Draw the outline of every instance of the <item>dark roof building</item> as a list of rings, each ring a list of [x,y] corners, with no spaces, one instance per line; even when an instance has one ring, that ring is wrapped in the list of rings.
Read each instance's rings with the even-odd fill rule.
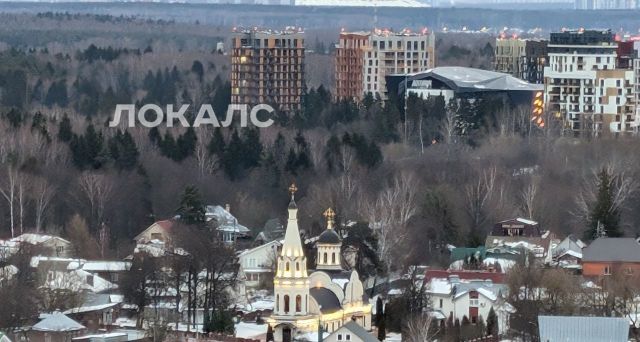
[[[538,316],[540,341],[549,342],[561,341],[566,342],[624,342],[628,341],[629,329],[629,323],[627,318],[602,317],[552,316]]]
[[[602,237],[595,240],[583,250],[583,262],[640,262],[640,245],[636,239],[632,238],[614,238]]]

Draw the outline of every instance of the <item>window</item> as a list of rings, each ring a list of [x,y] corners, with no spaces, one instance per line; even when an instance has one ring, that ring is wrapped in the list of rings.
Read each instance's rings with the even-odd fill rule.
[[[64,250],[64,246],[56,246],[56,252],[57,256],[61,256],[61,254],[62,254]]]
[[[284,298],[284,312],[287,313],[289,312],[290,308],[290,299],[288,295],[285,295]]]
[[[328,262],[328,254],[326,253],[324,253],[323,258],[323,264],[327,264]]]
[[[336,262],[336,254],[334,253],[332,253],[332,264],[335,264]]]
[[[605,266],[604,269],[604,275],[611,275],[611,270],[610,266]]]
[[[296,262],[296,271],[300,271],[300,263],[298,262]]]
[[[337,340],[340,341],[344,340],[343,339],[343,335],[342,334],[338,334],[337,336]]]
[[[302,304],[302,300],[300,295],[297,295],[296,298],[296,312],[298,313],[302,311],[301,308]]]
[[[443,299],[439,299],[439,308],[442,308],[443,306]]]
[[[285,271],[289,272],[290,270],[290,263],[288,262],[286,262],[285,267]]]
[[[276,298],[276,312],[279,311],[279,301],[280,303],[279,299],[279,295],[277,295]]]
[[[351,335],[349,334],[347,334],[345,335],[346,341],[350,341],[351,339]]]

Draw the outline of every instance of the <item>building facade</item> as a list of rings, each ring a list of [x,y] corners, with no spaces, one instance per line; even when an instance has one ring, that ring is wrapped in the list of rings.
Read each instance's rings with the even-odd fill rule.
[[[399,32],[394,32],[387,30],[376,30],[372,32],[342,32],[336,50],[336,65],[335,76],[336,80],[335,95],[337,99],[348,99],[361,100],[365,94],[371,93],[385,99],[387,95],[385,76],[395,74],[415,73],[433,68],[435,64],[435,35],[426,30],[416,33],[406,30]]]
[[[231,63],[231,103],[253,106],[260,104],[271,104],[277,111],[288,113],[296,111],[301,109],[301,100],[305,89],[304,72],[305,51],[304,44],[304,33],[300,30],[293,28],[288,28],[282,31],[262,31],[257,29],[245,30],[234,33],[232,40]]]
[[[549,45],[549,66],[544,69],[545,101],[548,111],[554,116],[563,120],[565,130],[579,136],[596,136],[609,133],[627,133],[636,130],[635,109],[636,99],[634,73],[632,69],[618,69],[618,45],[611,31],[592,31],[578,30],[552,33]]]
[[[531,83],[539,84],[543,83],[544,68],[547,63],[547,41],[542,40],[520,39],[516,37],[510,38],[501,37],[496,39],[495,58],[494,66],[496,71],[506,73]]]
[[[639,0],[575,0],[575,8],[578,9],[588,10],[617,9],[635,9],[639,8],[640,4]]]
[[[321,326],[324,332],[333,332],[349,322],[355,322],[367,330],[371,330],[371,307],[364,291],[363,285],[356,271],[344,271],[341,266],[340,254],[341,240],[339,236],[333,229],[333,213],[329,210],[325,213],[328,221],[327,230],[321,234],[317,241],[319,261],[314,272],[307,271],[307,260],[303,250],[297,218],[297,206],[293,195],[297,189],[293,185],[290,189],[292,196],[288,209],[289,216],[284,241],[277,260],[277,266],[274,283],[275,308],[268,323],[274,328],[274,342],[289,342],[317,332]]]

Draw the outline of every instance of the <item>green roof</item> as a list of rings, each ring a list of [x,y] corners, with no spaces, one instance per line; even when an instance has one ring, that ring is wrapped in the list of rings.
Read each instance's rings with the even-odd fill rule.
[[[463,247],[455,248],[451,249],[451,254],[450,259],[452,262],[460,260],[463,260],[469,256],[479,253],[480,257],[485,260],[486,253],[486,249],[484,246],[480,246],[476,248]]]

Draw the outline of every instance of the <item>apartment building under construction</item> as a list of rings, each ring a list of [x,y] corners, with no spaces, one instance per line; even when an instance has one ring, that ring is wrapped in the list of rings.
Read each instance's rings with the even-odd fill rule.
[[[609,133],[617,134],[637,132],[638,120],[636,115],[637,93],[636,86],[637,78],[633,69],[634,61],[624,61],[619,54],[619,42],[616,42],[611,31],[576,30],[552,33],[549,45],[549,66],[545,68],[545,102],[549,113],[563,120],[565,129],[579,136],[596,136]]]
[[[547,55],[547,41],[543,40],[523,39],[516,37],[505,37],[503,36],[496,39],[494,71],[506,73],[531,83],[542,84],[544,79],[543,72],[548,60]]]
[[[425,30],[416,33],[406,30],[399,32],[394,32],[387,30],[376,30],[372,32],[342,32],[336,48],[336,56],[335,77],[336,81],[335,96],[339,99],[348,99],[361,100],[366,93],[378,94],[381,98],[386,99],[387,95],[385,80],[385,75],[417,73],[433,68],[435,64],[435,41],[434,34]]]
[[[259,104],[270,104],[279,112],[290,113],[301,109],[301,100],[305,88],[304,73],[305,50],[304,45],[304,34],[300,29],[288,28],[282,31],[261,30],[255,28],[247,30],[236,30],[232,39],[231,64],[231,104],[247,104],[251,106]]]

